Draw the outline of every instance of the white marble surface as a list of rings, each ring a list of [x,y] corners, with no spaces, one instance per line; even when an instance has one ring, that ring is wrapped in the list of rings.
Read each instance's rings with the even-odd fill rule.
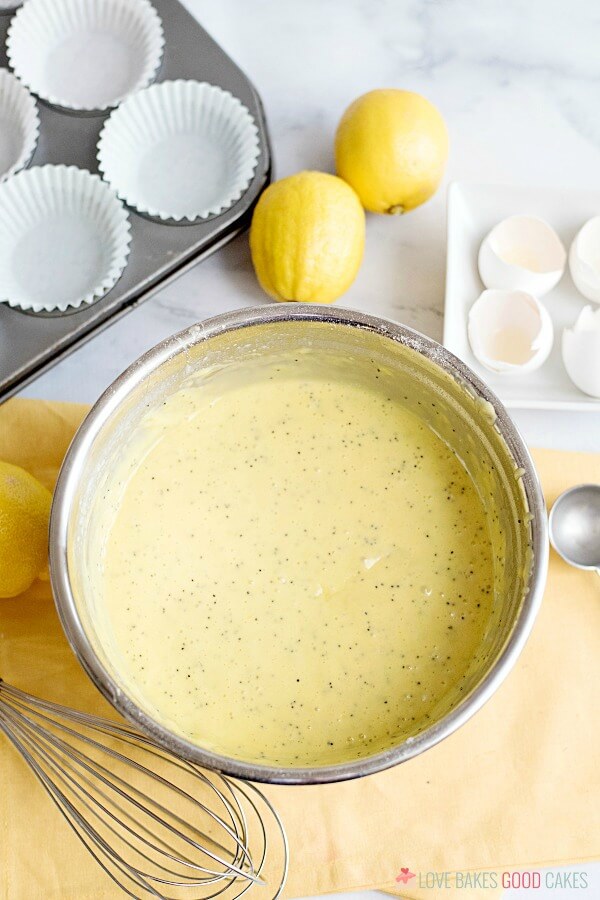
[[[186,0],[187,5],[254,81],[264,98],[272,134],[277,175],[282,176],[303,168],[332,169],[332,139],[339,114],[356,95],[377,86],[399,86],[423,92],[441,107],[452,136],[448,178],[544,185],[597,186],[600,169],[600,125],[597,117],[600,25],[594,0],[566,4],[559,0],[447,0],[440,2],[413,0],[259,0],[251,5],[240,0]],[[252,272],[245,235],[216,256],[197,267],[28,387],[26,395],[92,401],[130,361],[163,337],[199,319],[227,309],[265,301]],[[443,187],[433,201],[401,220],[369,216],[366,258],[358,277],[342,303],[398,319],[436,338],[441,338],[445,255],[445,191]],[[516,413],[515,418],[531,445],[600,450],[600,414]]]
[[[600,14],[595,0],[476,0],[254,0],[186,0],[186,4],[255,82],[265,102],[273,140],[277,175],[283,176],[302,168],[332,169],[332,138],[338,117],[355,95],[378,86],[399,86],[423,92],[439,106],[448,122],[452,144],[447,178],[503,183],[597,187],[600,179],[600,120],[598,113],[600,74]],[[187,274],[31,385],[25,393],[30,396],[93,401],[108,383],[139,354],[165,336],[213,313],[265,301],[251,270],[246,237],[241,238]],[[431,202],[404,218],[369,217],[366,258],[358,278],[342,303],[400,320],[439,339],[442,331],[445,252],[445,188]],[[536,445],[600,450],[600,414],[528,413],[514,414],[528,441]],[[596,878],[596,889],[589,891],[534,891],[536,897],[600,896]],[[529,892],[511,893],[513,900],[525,898]]]

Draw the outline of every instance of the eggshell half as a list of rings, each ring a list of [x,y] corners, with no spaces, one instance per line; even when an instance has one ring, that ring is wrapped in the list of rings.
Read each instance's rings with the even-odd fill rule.
[[[524,291],[510,291],[490,289],[483,292],[470,309],[468,320],[468,335],[473,353],[480,363],[489,370],[498,373],[518,373],[536,370],[545,362],[552,348],[554,332],[552,322],[547,311],[536,297]]]
[[[586,306],[581,312],[572,328],[564,329],[562,339],[562,356],[566,371],[573,383],[582,391],[591,396],[600,398],[600,309],[594,309],[590,306]]]
[[[587,221],[579,231],[571,245],[569,256],[569,266],[572,278],[577,288],[585,298],[600,304],[600,215]]]
[[[536,217],[519,215],[507,218],[495,226],[481,244],[478,260],[479,273],[485,286],[490,289],[521,290],[539,297],[547,293],[558,283],[564,271],[567,257],[565,249],[554,229],[545,221]]]

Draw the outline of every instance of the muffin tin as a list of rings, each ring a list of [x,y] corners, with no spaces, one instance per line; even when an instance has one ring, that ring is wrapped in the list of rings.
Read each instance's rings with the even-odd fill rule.
[[[252,84],[177,0],[152,0],[165,32],[162,63],[156,81],[179,85],[176,94],[186,88],[185,81],[203,82],[213,104],[228,106],[248,122],[237,140],[253,163],[250,168],[240,165],[236,145],[232,147],[230,159],[232,175],[226,196],[208,197],[197,215],[165,216],[148,204],[138,203],[115,183],[113,187],[130,206],[128,211],[131,236],[128,261],[120,278],[101,298],[75,308],[41,313],[0,304],[0,401],[7,398],[48,367],[198,261],[218,249],[247,226],[256,200],[270,179],[271,153],[261,102]],[[31,166],[77,167],[105,175],[96,157],[100,134],[110,120],[107,113],[83,114],[47,105],[38,98],[40,133]],[[5,15],[0,16],[0,66],[8,66],[5,39],[12,17]],[[116,110],[122,112],[127,99]],[[163,93],[174,90],[164,85]]]

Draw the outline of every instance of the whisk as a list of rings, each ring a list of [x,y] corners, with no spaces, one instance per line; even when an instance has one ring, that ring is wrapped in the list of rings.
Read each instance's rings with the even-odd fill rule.
[[[149,896],[166,900],[204,900],[219,895],[228,900],[239,897],[252,888],[260,888],[264,900],[275,900],[283,890],[288,868],[288,844],[282,822],[268,799],[253,784],[238,782],[218,773],[206,771],[162,749],[133,728],[34,697],[0,680],[0,729],[20,752],[79,839],[106,873],[128,896],[142,900]]]

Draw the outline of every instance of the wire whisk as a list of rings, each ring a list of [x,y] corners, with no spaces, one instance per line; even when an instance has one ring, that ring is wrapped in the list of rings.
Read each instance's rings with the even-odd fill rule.
[[[130,897],[145,900],[148,896],[165,900],[205,900],[217,896],[232,900],[256,887],[265,900],[275,900],[282,892],[288,869],[288,844],[282,822],[268,799],[255,786],[203,769],[164,750],[133,728],[34,697],[0,680],[0,728],[24,758],[79,839],[110,878]]]

